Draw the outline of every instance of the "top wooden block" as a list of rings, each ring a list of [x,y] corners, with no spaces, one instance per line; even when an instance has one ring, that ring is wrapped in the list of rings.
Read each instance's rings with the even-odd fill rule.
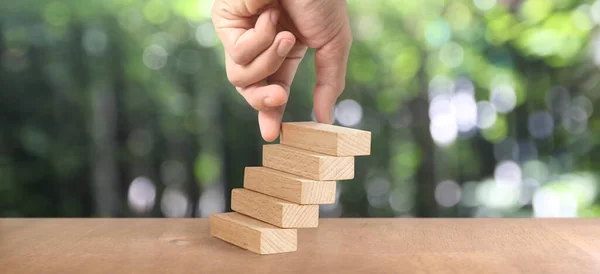
[[[371,133],[367,131],[326,124],[311,122],[290,122],[282,124],[281,144],[334,156],[359,156],[370,155],[371,139]]]

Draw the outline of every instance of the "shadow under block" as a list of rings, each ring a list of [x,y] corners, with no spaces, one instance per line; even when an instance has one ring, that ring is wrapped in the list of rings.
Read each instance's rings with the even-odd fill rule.
[[[210,216],[210,231],[211,235],[225,241],[258,254],[272,254],[277,253],[292,252],[297,250],[297,229],[283,229],[254,219],[235,212],[215,214]]]
[[[298,148],[335,156],[364,156],[370,154],[371,146],[371,133],[367,131],[326,124],[311,122],[289,122],[282,124],[281,139],[280,143],[286,145]]]
[[[319,205],[300,205],[246,189],[237,188],[232,190],[231,206],[232,210],[278,227],[285,228],[313,228],[318,226],[319,216]]]
[[[337,157],[300,149],[280,144],[263,145],[263,166],[315,180],[349,180],[354,178],[354,157]]]
[[[299,204],[331,204],[335,202],[336,194],[336,181],[317,181],[304,178],[291,174],[264,167],[246,167],[244,175],[244,188],[248,189]]]

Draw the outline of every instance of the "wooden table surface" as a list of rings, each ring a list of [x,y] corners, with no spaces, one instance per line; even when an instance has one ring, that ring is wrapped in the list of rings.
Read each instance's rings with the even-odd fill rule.
[[[299,230],[298,252],[272,255],[257,255],[209,236],[208,219],[0,219],[0,273],[240,273],[512,273],[600,273],[600,219],[321,219],[319,227]]]

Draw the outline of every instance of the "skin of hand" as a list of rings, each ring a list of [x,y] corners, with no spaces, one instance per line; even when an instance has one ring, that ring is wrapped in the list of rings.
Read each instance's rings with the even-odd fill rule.
[[[345,87],[346,66],[352,41],[352,37],[345,0],[215,0],[211,17],[217,33],[225,49],[227,78],[237,90],[258,113],[259,126],[263,139],[268,142],[274,141],[279,135],[282,118],[296,71],[308,48],[315,48],[315,68],[317,79],[314,88],[314,116],[319,123],[332,123],[334,107],[337,99]]]

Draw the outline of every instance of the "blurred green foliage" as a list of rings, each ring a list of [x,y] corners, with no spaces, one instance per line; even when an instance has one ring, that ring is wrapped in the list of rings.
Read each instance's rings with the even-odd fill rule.
[[[338,104],[337,124],[372,131],[372,156],[357,158],[356,179],[338,183],[339,199],[335,205],[322,206],[322,216],[425,217],[600,217],[600,186],[595,173],[600,166],[600,119],[594,109],[598,104],[600,49],[595,37],[600,19],[600,2],[568,0],[435,0],[413,1],[381,0],[371,2],[348,0],[354,40],[348,67],[347,87]],[[223,51],[210,21],[211,0],[156,0],[54,1],[22,0],[0,2],[0,216],[165,216],[169,217],[198,216],[229,210],[229,191],[242,185],[244,167],[260,165],[262,143],[255,113],[228,83],[224,72]],[[284,121],[311,120],[312,88],[315,78],[310,51],[295,79]]]

